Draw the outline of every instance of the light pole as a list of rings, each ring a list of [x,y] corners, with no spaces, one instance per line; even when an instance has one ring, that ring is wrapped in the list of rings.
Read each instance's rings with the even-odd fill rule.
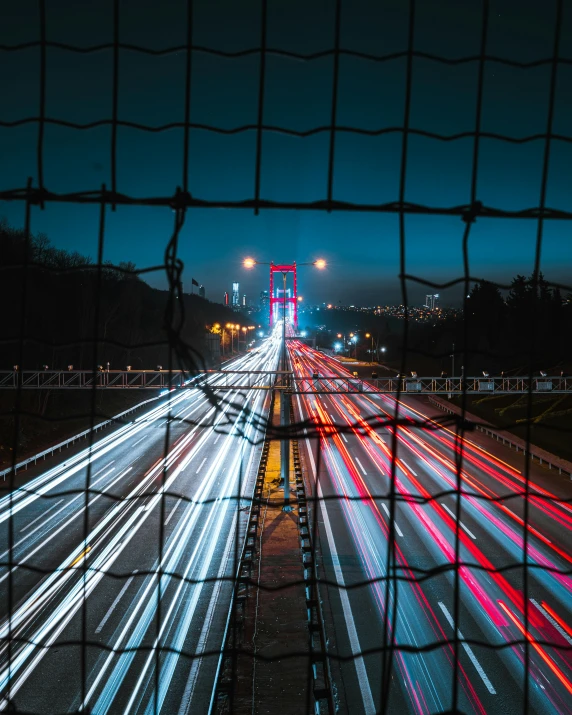
[[[367,339],[371,338],[371,346],[370,355],[371,359],[370,361],[372,365],[373,363],[373,351],[374,339],[372,334],[368,333],[366,333],[365,336]]]
[[[231,323],[229,323],[225,326],[231,331],[231,354],[234,354],[234,331],[240,327],[239,325],[235,325]]]
[[[352,333],[350,335],[351,342],[353,342],[354,346],[354,359],[358,360],[357,359],[357,345],[358,337],[356,334]],[[350,350],[350,358],[351,356],[351,348]]]

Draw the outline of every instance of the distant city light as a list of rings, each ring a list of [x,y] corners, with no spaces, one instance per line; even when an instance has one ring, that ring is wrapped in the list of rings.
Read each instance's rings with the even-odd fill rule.
[[[343,347],[342,346],[341,343],[337,342],[334,345],[334,349],[339,350]]]
[[[258,337],[262,337],[264,336],[264,332],[263,331],[259,331],[258,335],[260,336]]]

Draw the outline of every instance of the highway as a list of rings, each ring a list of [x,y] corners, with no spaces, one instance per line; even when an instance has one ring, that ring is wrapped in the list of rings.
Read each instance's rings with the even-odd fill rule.
[[[0,572],[1,632],[0,709],[7,710],[10,702],[22,713],[55,713],[88,710],[92,713],[200,713],[208,711],[229,611],[231,584],[218,578],[233,577],[261,451],[259,421],[266,416],[271,394],[263,390],[219,392],[217,405],[197,388],[166,394],[136,419],[104,437],[96,436],[92,449],[53,459],[17,477],[16,490],[0,499],[0,543],[4,544]],[[280,339],[271,337],[258,349],[226,365],[227,370],[277,370]]]
[[[430,419],[444,416],[419,398],[404,397],[398,405],[399,430],[392,426],[397,407],[395,398],[387,395],[294,395],[296,416],[311,423],[300,443],[307,475],[321,501],[316,509],[316,540],[321,579],[332,583],[321,587],[336,696],[342,713],[378,713],[387,701],[386,712],[431,713],[457,710],[464,713],[522,713],[525,702],[525,648],[510,641],[526,639],[529,666],[528,713],[572,713],[572,581],[569,574],[572,561],[572,506],[558,500],[572,495],[569,482],[533,464],[528,509],[528,562],[526,590],[523,563],[524,478],[522,456],[480,434],[466,433],[462,451],[460,517],[457,527],[456,457],[460,449],[453,432]],[[338,361],[291,339],[288,346],[292,366],[297,375],[326,377],[351,375]],[[382,676],[384,663],[379,651],[384,642],[393,642],[392,670],[385,686]],[[397,588],[386,591],[387,576],[398,575]],[[394,543],[394,562],[388,561],[388,544]],[[429,419],[429,429],[414,426]],[[455,623],[459,642],[455,653]],[[494,650],[471,642],[490,644]],[[455,575],[455,561],[462,564]]]

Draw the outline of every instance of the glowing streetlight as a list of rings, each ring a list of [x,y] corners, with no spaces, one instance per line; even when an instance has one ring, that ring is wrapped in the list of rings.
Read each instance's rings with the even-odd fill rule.
[[[254,267],[255,266],[257,262],[252,258],[245,258],[243,262],[244,267],[249,269]]]
[[[319,269],[322,270],[326,268],[326,261],[323,259],[316,259],[318,260],[314,261],[314,265]]]
[[[371,363],[373,364],[374,341],[373,335],[370,333],[366,333],[365,336],[367,339],[371,338],[371,349],[370,353],[371,359]]]

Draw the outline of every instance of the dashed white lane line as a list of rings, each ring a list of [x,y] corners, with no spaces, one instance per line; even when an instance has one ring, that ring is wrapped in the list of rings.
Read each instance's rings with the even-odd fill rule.
[[[459,520],[459,524],[462,529],[474,540],[476,540],[476,536],[460,521]],[[455,521],[456,517],[456,516],[452,511],[445,503],[440,503],[443,507]]]
[[[464,642],[461,643],[468,656],[488,690],[491,694],[495,695],[496,691],[488,677],[468,644]],[[445,616],[451,628],[455,629],[455,625],[452,617],[445,605],[441,602],[437,602]],[[464,641],[462,634],[458,628],[457,630],[457,635],[460,640]]]
[[[103,628],[126,591],[133,580],[133,575],[127,581],[113,602],[101,621],[97,627],[95,631],[96,634],[100,632]]]
[[[182,500],[182,497],[178,499],[178,500],[173,507],[169,515],[165,521],[163,525],[167,526],[174,514]]]
[[[49,509],[45,511],[32,521],[20,530],[20,534],[30,528],[38,521],[45,518],[47,514],[57,507],[61,503],[65,500],[62,497],[59,501],[52,505]]]
[[[131,446],[132,449],[134,447],[141,442],[146,439],[148,439],[148,435],[145,435],[138,440],[132,445]]]
[[[406,460],[401,459],[402,464],[416,477],[418,476],[414,470],[404,461]]]
[[[364,475],[367,476],[367,472],[363,466],[360,461],[357,457],[354,457],[354,458],[356,462],[359,466]]]
[[[403,533],[398,526],[394,518],[394,523],[395,529],[397,533],[400,537],[404,537]],[[382,506],[388,517],[388,518],[392,518],[390,516],[390,512],[386,504],[384,503],[383,502]]]
[[[196,474],[198,474],[199,473],[207,459],[207,457],[205,457],[202,461],[198,468],[197,467]]]
[[[531,598],[530,600],[535,606],[547,619],[566,641],[572,646],[572,639],[566,632],[552,617],[535,599]]]
[[[341,435],[341,436],[343,440],[347,443],[348,443],[348,441],[346,437],[342,432]]]

